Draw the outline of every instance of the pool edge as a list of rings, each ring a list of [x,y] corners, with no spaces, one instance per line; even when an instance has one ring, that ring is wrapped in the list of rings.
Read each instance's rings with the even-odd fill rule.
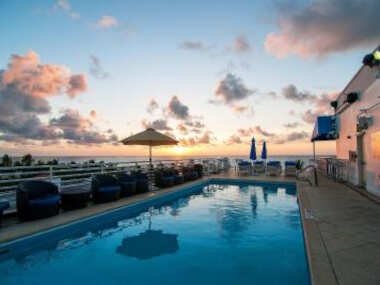
[[[306,191],[310,190],[307,183],[299,181],[296,182],[297,191],[297,195],[302,225],[302,230],[304,238],[304,243],[306,248],[307,262],[308,262],[311,284],[316,285],[324,285],[329,284],[334,285],[338,285],[338,282],[321,235],[318,225],[314,217],[312,212],[310,212],[310,203],[305,192]]]

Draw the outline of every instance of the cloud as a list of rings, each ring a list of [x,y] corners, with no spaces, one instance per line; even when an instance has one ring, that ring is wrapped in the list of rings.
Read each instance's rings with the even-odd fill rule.
[[[154,129],[164,131],[162,130],[168,131],[172,130],[172,128],[168,126],[168,122],[166,120],[162,119],[158,119],[151,122],[149,122],[145,120],[142,121],[142,124],[144,128],[152,128]]]
[[[334,92],[330,93],[323,93],[319,95],[312,93],[308,91],[299,91],[295,85],[291,84],[286,86],[282,89],[282,94],[285,99],[295,102],[300,103],[306,102],[313,107],[308,109],[301,115],[301,119],[305,122],[309,124],[313,124],[317,116],[322,115],[327,115],[332,113],[332,109],[329,103],[334,100],[339,94]],[[296,115],[295,111],[293,109],[288,113],[291,115]]]
[[[279,31],[268,34],[265,40],[265,47],[268,52],[280,58],[293,54],[304,58],[313,57],[321,57],[336,52],[344,51],[361,47],[371,47],[378,45],[380,36],[380,26],[378,22],[380,6],[380,1],[376,0],[369,0],[365,1],[355,0],[332,0],[328,1],[322,0],[314,0],[305,5],[291,9],[283,9],[280,13],[278,24]]]
[[[204,51],[209,49],[209,47],[202,42],[200,41],[184,41],[180,43],[179,46],[180,49],[189,50],[200,51]]]
[[[319,114],[316,112],[310,109],[308,109],[308,110],[304,112],[301,116],[302,120],[307,123],[310,124],[314,124],[316,119]]]
[[[284,127],[287,128],[296,128],[302,125],[302,124],[298,122],[294,122],[292,123],[288,123],[284,124]]]
[[[91,75],[92,75],[96,78],[100,79],[104,79],[109,77],[109,73],[105,71],[101,63],[99,58],[94,55],[90,55],[90,67],[89,71]]]
[[[297,141],[305,140],[309,138],[310,136],[310,134],[304,131],[296,131],[289,133],[274,137],[270,140],[270,143],[279,144],[283,144],[292,142]]]
[[[264,137],[274,137],[277,135],[274,133],[272,133],[263,129],[263,128],[257,125],[258,126],[253,127],[245,128],[247,129],[242,128],[238,129],[237,132],[237,136],[242,137],[258,136],[257,135]]]
[[[233,44],[232,49],[234,52],[239,53],[246,53],[250,51],[251,51],[251,46],[249,42],[244,35],[239,35],[241,36],[236,37]]]
[[[183,138],[179,140],[181,145],[188,146],[192,146],[202,144],[209,144],[212,142],[212,138],[211,136],[212,132],[210,131],[206,131],[200,136],[195,136],[187,138]]]
[[[253,131],[256,135],[256,133],[264,137],[273,137],[277,134],[266,131],[259,126],[256,126]]]
[[[180,120],[188,120],[190,117],[189,111],[189,107],[185,105],[181,102],[177,96],[173,96],[169,102],[169,103],[166,109],[168,115]]]
[[[78,74],[80,75],[74,75],[70,76],[68,90],[67,88],[67,93],[70,97],[74,97],[79,93],[86,91],[87,87],[87,82],[85,76],[82,74]]]
[[[202,122],[198,120],[195,120],[191,121],[186,121],[185,124],[187,126],[199,129],[201,129],[205,127],[205,124]]]
[[[37,53],[31,51],[23,56],[17,55],[12,55],[10,62],[8,65],[6,70],[2,70],[0,74],[1,78],[1,89],[6,93],[11,91],[14,93],[24,94],[26,96],[31,96],[37,98],[43,98],[63,94],[73,97],[87,89],[86,77],[82,74],[72,75],[69,69],[61,66],[50,64],[41,64]]]
[[[188,134],[188,128],[182,123],[181,123],[177,125],[177,129],[180,133],[185,135]]]
[[[150,114],[154,113],[155,110],[159,108],[159,104],[158,103],[155,99],[151,99],[148,104],[146,111]]]
[[[67,15],[73,19],[77,19],[80,18],[80,14],[72,9],[71,5],[68,0],[57,0],[54,6],[54,8],[62,11],[67,14]]]
[[[93,124],[91,120],[80,115],[79,111],[72,109],[67,109],[62,112],[62,115],[56,118],[51,119],[49,123],[49,128],[55,128],[60,134],[59,138],[65,139],[70,143],[83,144],[88,145],[95,144],[110,143],[114,143],[117,141],[117,137],[112,130],[108,130],[104,133],[96,131],[93,127]]]
[[[315,100],[316,99],[316,95],[312,94],[311,93],[307,91],[302,91],[304,92],[299,91],[295,85],[291,84],[287,86],[285,86],[282,90],[282,94],[286,100],[287,99],[296,102],[302,102],[307,101],[311,102]]]
[[[235,144],[241,144],[244,142],[241,139],[241,137],[237,135],[231,135],[226,142],[226,144],[230,145]]]
[[[119,22],[118,21],[115,17],[107,15],[104,15],[97,21],[96,26],[99,28],[104,29],[108,29],[113,28],[119,26]]]
[[[216,99],[211,101],[211,103],[216,103],[221,102],[227,105],[233,106],[237,102],[243,100],[247,98],[256,92],[255,90],[252,90],[246,87],[241,78],[238,77],[230,73],[227,73],[224,79],[220,80],[217,84],[214,94]]]
[[[330,104],[330,102],[336,98],[337,98],[338,93],[331,93],[327,94],[323,94],[319,96],[316,96],[312,103],[315,107],[313,109],[309,109],[301,115],[302,120],[307,123],[310,124],[314,124],[315,121],[317,116],[324,115],[329,115],[333,113],[333,110]]]
[[[84,144],[111,142],[115,142],[116,134],[111,134],[105,135],[95,130],[91,120],[80,115],[78,111],[70,109],[65,110],[60,117],[51,119],[49,122],[45,122],[40,119],[41,115],[51,114],[51,107],[48,100],[50,97],[62,95],[73,97],[86,90],[87,86],[85,77],[81,74],[76,75],[72,75],[69,69],[58,65],[46,64],[41,63],[36,52],[30,52],[25,55],[13,55],[6,69],[0,71],[0,130],[1,136],[4,140],[16,142],[27,141],[30,145],[29,140],[39,141],[46,145],[51,141],[57,141],[62,139],[72,142]]]

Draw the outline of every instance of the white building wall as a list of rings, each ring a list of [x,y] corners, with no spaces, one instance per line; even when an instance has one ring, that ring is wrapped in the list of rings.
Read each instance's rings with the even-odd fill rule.
[[[380,102],[380,79],[376,79],[376,75],[378,71],[374,68],[370,69],[367,67],[363,67],[342,93],[347,94],[351,92],[358,92],[360,96],[359,100],[351,105],[341,113],[337,115],[338,121],[338,125],[339,137],[336,142],[337,157],[341,159],[349,159],[349,151],[357,152],[357,143],[356,130],[357,116],[361,113],[360,109],[366,109]],[[367,113],[373,117],[373,124],[366,130],[363,138],[364,144],[364,158],[365,164],[364,169],[366,185],[366,189],[372,193],[380,196],[380,109],[380,105]],[[356,162],[352,161],[350,162],[349,179],[352,184],[358,184],[358,167]],[[338,100],[341,105],[343,95]]]

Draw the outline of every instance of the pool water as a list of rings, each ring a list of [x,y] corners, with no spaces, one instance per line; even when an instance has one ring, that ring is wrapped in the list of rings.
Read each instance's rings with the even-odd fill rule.
[[[0,254],[0,284],[52,284],[56,285],[71,284],[182,284],[310,284],[303,239],[300,217],[294,184],[282,185],[263,183],[259,185],[241,183],[200,185],[189,195],[170,201],[166,201],[133,216],[126,210],[120,216],[107,219],[107,215],[99,218],[89,225],[78,224],[75,230],[60,230],[59,234],[42,234],[31,241],[23,240],[10,245],[11,250],[7,253]]]

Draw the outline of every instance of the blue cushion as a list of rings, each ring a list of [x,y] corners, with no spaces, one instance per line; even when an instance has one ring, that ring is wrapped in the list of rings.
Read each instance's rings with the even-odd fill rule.
[[[0,212],[4,211],[4,210],[9,208],[10,204],[9,206],[9,202],[5,201],[4,202],[0,202]]]
[[[238,163],[238,164],[242,166],[247,165],[251,165],[251,163],[247,161],[242,161]]]
[[[120,187],[118,186],[104,186],[99,188],[99,192],[116,192],[120,191]]]
[[[293,161],[285,161],[285,166],[296,166],[297,164],[297,162]]]
[[[267,164],[267,165],[272,166],[280,166],[281,165],[280,161],[269,161]]]
[[[34,200],[29,200],[29,205],[33,207],[35,206],[40,207],[54,205],[58,204],[60,200],[60,195],[49,195],[42,198],[32,199]]]
[[[262,165],[265,163],[262,161],[255,161],[254,164],[257,165]]]

